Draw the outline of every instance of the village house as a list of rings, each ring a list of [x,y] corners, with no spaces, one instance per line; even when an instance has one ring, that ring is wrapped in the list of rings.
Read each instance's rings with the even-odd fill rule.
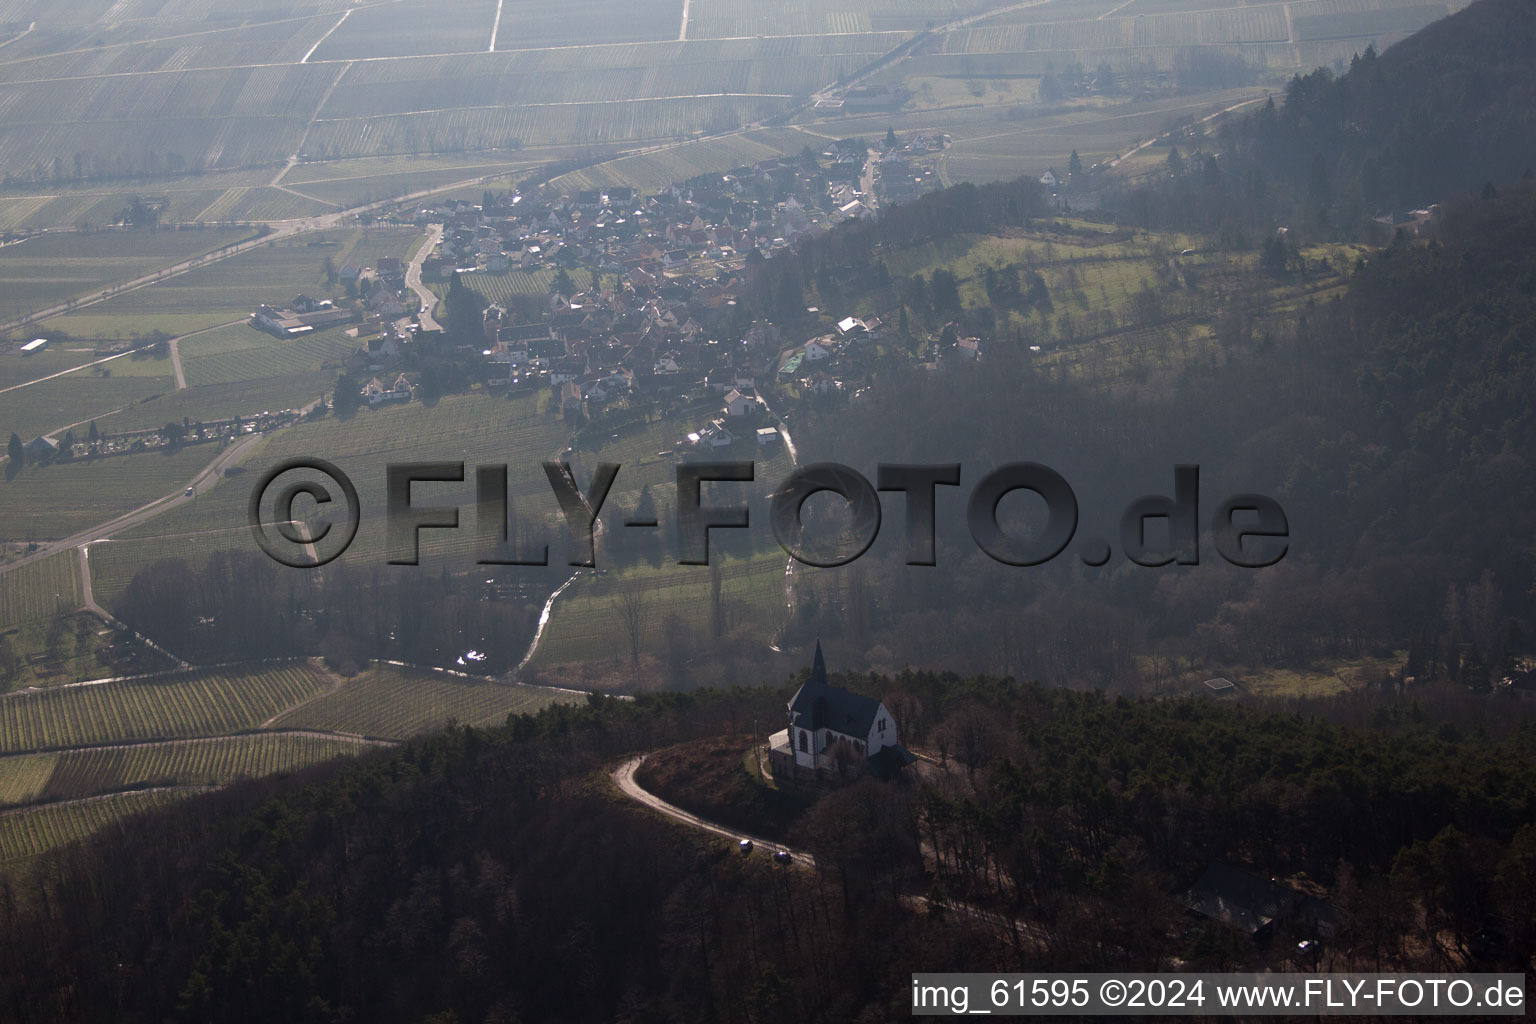
[[[387,389],[378,377],[372,378],[362,391],[362,395],[370,406],[374,406],[396,402],[409,402],[413,395],[413,387],[402,373]]]
[[[741,417],[753,412],[756,406],[755,398],[749,397],[737,389],[733,388],[724,395],[724,410],[729,417]]]

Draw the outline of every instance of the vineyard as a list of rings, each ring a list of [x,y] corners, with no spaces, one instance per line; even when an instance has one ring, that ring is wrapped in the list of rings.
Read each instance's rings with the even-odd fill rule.
[[[452,719],[466,725],[498,725],[510,714],[534,713],[554,703],[581,700],[580,694],[565,694],[551,689],[457,677],[380,665],[363,673],[338,689],[283,716],[273,723],[274,728],[313,729],[398,740],[440,729]]]
[[[267,410],[301,408],[326,394],[334,383],[334,375],[328,378],[309,372],[227,383],[214,383],[181,390],[169,390],[158,397],[126,409],[114,415],[101,418],[98,422],[99,429],[110,431],[133,430],[157,427],[186,418],[194,422],[215,420],[237,415],[247,416]]]
[[[0,863],[31,857],[171,799],[245,779],[293,771],[440,728],[450,720],[479,725],[497,725],[512,713],[533,713],[553,703],[581,700],[580,694],[387,665],[376,666],[349,680],[335,680],[309,661],[290,661],[17,693],[0,697],[0,806],[38,804],[0,812]]]
[[[367,749],[367,745],[347,738],[279,733],[267,735],[244,735],[141,745],[104,746],[53,754],[0,759],[0,779],[12,776],[12,760],[26,762],[18,774],[32,782],[33,792],[26,800],[65,801],[122,790],[146,787],[224,785],[238,780],[288,772]],[[49,773],[40,786],[35,783],[40,769],[36,761],[48,765]]]
[[[675,0],[636,0],[619,6],[603,0],[578,0],[558,5],[543,4],[533,0],[508,0],[504,7],[496,43],[497,51],[539,47],[592,45],[675,38],[679,28],[680,4]]]
[[[0,628],[49,619],[60,609],[72,610],[81,604],[80,583],[75,553],[71,551],[64,551],[0,574]]]
[[[497,0],[408,0],[408,2],[363,8],[356,11],[319,46],[312,59],[322,61],[481,51],[489,48]]]
[[[488,302],[504,304],[516,296],[547,296],[558,272],[554,267],[530,271],[516,269],[503,273],[475,273],[461,276],[463,283],[483,296]],[[586,288],[591,281],[590,271],[579,268],[568,272],[572,282],[579,288]],[[448,284],[435,282],[430,288],[441,297],[445,297],[448,291]]]
[[[175,452],[156,450],[92,460],[81,459],[39,467],[29,466],[0,488],[0,520],[8,541],[61,539],[184,488],[218,453],[214,445],[194,445]],[[56,427],[69,420],[53,420]],[[83,435],[85,426],[76,431]],[[75,414],[89,411],[89,406]]]
[[[0,697],[0,753],[68,748],[134,740],[151,740],[224,734],[257,728],[273,716],[325,691],[330,682],[306,662],[293,662],[279,666],[177,674],[151,680],[112,682],[13,694]]]
[[[565,447],[569,431],[561,419],[546,414],[547,395],[540,392],[509,400],[484,394],[446,397],[430,408],[420,403],[363,411],[348,419],[329,418],[297,424],[267,438],[254,465],[271,465],[288,456],[307,456],[321,451],[354,479],[363,509],[384,508],[385,466],[390,462],[441,459],[448,453],[472,467],[479,463],[509,466],[509,490],[519,508],[532,514],[557,513],[541,464]],[[252,480],[240,474],[224,479],[192,501],[92,549],[93,585],[97,599],[109,607],[136,572],[160,558],[181,557],[200,562],[216,549],[253,550],[245,514]],[[386,534],[382,517],[365,515],[357,539],[344,557],[349,565],[374,566],[382,564]],[[466,513],[464,530],[425,532],[422,548],[427,555],[454,552],[461,558],[474,550],[475,536]],[[434,501],[472,503],[473,469],[464,487],[446,485],[434,490]]]
[[[983,0],[962,0],[953,3],[940,0],[836,0],[830,3],[825,0],[693,0],[690,10],[689,38],[773,35],[824,35],[878,31],[918,32],[927,27],[984,9],[990,5]]]
[[[316,382],[315,389],[323,391],[340,367],[340,363],[358,347],[358,342],[339,329],[304,336],[291,343],[276,342],[270,345],[252,346],[226,352],[182,356],[187,382],[190,387],[307,374]],[[329,381],[320,374],[327,369],[332,375]]]
[[[581,103],[471,108],[386,115],[373,118],[317,121],[304,144],[303,156],[310,159],[346,158],[386,153],[441,153],[516,148],[532,141],[549,144],[591,144],[673,139],[693,133],[725,130],[767,117],[784,108],[788,96],[701,95],[678,98],[647,98]]]
[[[627,185],[639,188],[659,188],[671,182],[684,181],[704,173],[720,172],[781,156],[797,154],[807,145],[823,145],[826,139],[792,128],[767,128],[732,134],[719,138],[689,142],[652,153],[621,157],[561,176],[553,181],[553,187],[564,190],[614,185]]]
[[[45,805],[0,813],[0,864],[25,860],[104,830],[131,816],[147,811],[188,795],[196,790],[146,790],[85,799],[67,803]]]
[[[247,238],[250,232],[222,230],[151,231],[140,229],[102,231],[86,235],[74,234],[42,235],[12,245],[0,246],[0,279],[5,281],[4,298],[0,300],[0,316],[7,317],[59,303],[111,283],[130,280],[198,254]]]

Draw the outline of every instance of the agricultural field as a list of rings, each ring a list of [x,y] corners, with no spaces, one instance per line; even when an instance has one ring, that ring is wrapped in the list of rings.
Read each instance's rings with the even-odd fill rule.
[[[328,284],[322,267],[328,257],[338,269],[346,261],[348,253],[365,238],[362,231],[350,229],[302,235],[269,243],[224,260],[196,268],[170,279],[113,297],[95,305],[51,319],[44,326],[77,337],[112,337],[161,331],[174,337],[244,319],[261,303],[288,303],[299,292],[323,296],[340,294],[340,287]]]
[[[534,713],[556,702],[579,702],[584,696],[540,687],[494,682],[379,664],[322,697],[276,719],[273,728],[313,729],[387,739],[406,739],[422,733],[439,730],[450,721],[481,726],[500,725],[509,714]]]
[[[961,0],[957,2],[882,0],[758,0],[693,0],[689,9],[688,38],[794,35],[830,35],[876,31],[911,33],[994,6],[984,0]]]
[[[24,468],[9,480],[0,483],[0,541],[37,541],[61,539],[176,492],[185,487],[219,453],[216,444],[189,445],[177,451],[154,450],[89,460],[82,459]]]
[[[531,171],[543,160],[556,158],[558,150],[509,151],[499,157],[495,151],[464,155],[435,157],[370,157],[351,160],[325,161],[298,165],[284,177],[284,187],[329,202],[348,207],[365,205],[391,197],[444,188],[468,182],[478,189],[484,180]]]
[[[72,610],[81,604],[79,571],[74,551],[63,551],[39,560],[0,573],[0,628],[47,620],[61,610]]]
[[[108,432],[147,429],[187,419],[193,422],[221,419],[237,415],[246,417],[266,411],[302,408],[325,396],[334,386],[334,375],[303,372],[228,383],[206,384],[181,390],[171,390],[98,420],[98,429]]]
[[[526,170],[587,148],[602,166],[570,174],[569,182],[659,184],[746,161],[688,147],[761,124],[931,27],[997,11],[949,31],[873,81],[911,89],[904,127],[987,135],[989,144],[952,154],[941,174],[948,181],[1010,176],[1077,151],[1104,156],[1134,140],[1143,126],[1124,102],[1108,105],[1109,121],[1067,118],[1054,125],[1015,124],[1042,112],[1033,84],[1051,65],[1167,73],[1196,46],[1243,61],[1257,86],[1273,88],[1294,71],[1345,60],[1373,40],[1379,47],[1464,4],[1463,0],[1301,0],[1234,5],[1208,0],[1063,0],[1019,6],[995,0],[789,0],[695,0],[684,14],[677,0],[642,0],[618,10],[604,0],[554,8],[527,0],[420,0],[354,7],[337,0],[319,0],[240,10],[221,0],[206,18],[145,4],[141,16],[118,21],[135,3],[70,5],[71,14],[16,0],[16,24],[37,20],[35,29],[0,52],[0,229],[112,222],[136,195],[165,204],[162,216],[174,221],[281,221]],[[801,114],[801,121],[833,137],[882,130],[889,114],[824,120]],[[1184,90],[1179,97],[1187,110],[1214,110],[1214,97]],[[174,333],[197,329],[185,318],[156,322]],[[89,337],[113,326],[99,319],[79,322]],[[955,117],[981,105],[986,121]],[[132,319],[132,305],[107,311]]]
[[[42,751],[136,740],[153,740],[216,735],[256,729],[281,712],[330,688],[331,679],[306,662],[294,661],[279,664],[173,674],[153,679],[99,683],[0,696],[0,754]]]
[[[513,269],[503,273],[476,272],[460,275],[464,284],[480,294],[489,302],[503,304],[518,296],[547,296],[558,274],[557,268],[547,267],[534,270]],[[578,268],[569,272],[570,279],[579,288],[585,289],[591,283],[590,271]],[[450,287],[448,282],[431,282],[428,287],[441,298],[445,298]]]
[[[546,47],[620,43],[677,38],[680,30],[681,4],[674,0],[639,0],[619,6],[600,0],[583,0],[558,6],[541,3],[536,0],[506,0],[495,44],[498,51]]]
[[[5,806],[29,803],[39,799],[52,776],[55,763],[59,755],[47,752],[47,754],[21,755],[0,759],[0,806]]]
[[[0,812],[0,865],[11,866],[119,824],[131,816],[162,806],[197,791],[189,789],[151,789]]]
[[[650,189],[660,188],[672,182],[684,181],[704,173],[724,171],[777,157],[798,154],[808,145],[823,146],[827,138],[794,127],[757,129],[686,143],[649,153],[619,157],[562,175],[551,182],[551,187],[562,191],[614,185]]]
[[[155,395],[175,390],[170,358],[136,354],[14,389],[0,396],[0,432],[18,434],[25,440],[37,435],[61,431],[73,424],[105,416]]]
[[[184,370],[189,387],[309,375],[318,390],[326,390],[347,356],[357,349],[359,342],[339,328],[302,336],[295,341],[283,341],[241,324],[186,340],[181,347]]]
[[[584,573],[560,598],[531,665],[536,671],[571,662],[629,658],[629,635],[624,616],[624,594],[637,595],[644,628],[642,654],[665,656],[667,637],[662,624],[673,615],[682,623],[684,647],[695,648],[706,645],[710,626],[714,566],[681,566],[665,560],[658,568],[648,565],[601,574]],[[784,591],[786,555],[774,544],[745,559],[711,553],[712,563],[718,563],[726,632],[744,631],[751,639],[742,641],[766,645],[783,624],[787,612]]]
[[[496,18],[497,0],[407,0],[402,3],[365,7],[352,12],[315,51],[313,58],[316,62],[487,50],[491,45],[492,25]]]
[[[176,230],[154,231],[142,228],[97,231],[90,233],[51,233],[0,246],[0,280],[5,283],[0,295],[0,320],[7,320],[119,282],[135,279],[199,254],[220,248],[251,236],[248,230]]]
[[[24,384],[80,367],[99,358],[94,353],[94,346],[78,343],[56,343],[33,355],[24,355],[16,350],[0,352],[0,389],[9,389],[17,385]]]
[[[141,349],[58,377],[27,383],[8,391],[0,408],[0,427],[29,439],[39,434],[54,436],[71,427],[85,429],[90,421],[174,388],[173,367],[168,354],[155,354],[151,349]]]
[[[522,514],[543,516],[558,524],[558,511],[540,463],[558,455],[571,436],[564,421],[547,413],[548,394],[541,392],[511,399],[482,393],[444,398],[431,407],[415,402],[390,408],[364,409],[347,419],[329,418],[290,426],[268,438],[242,460],[251,473],[291,456],[323,454],[355,480],[363,510],[384,508],[385,466],[391,462],[461,459],[468,465],[466,484],[417,487],[423,501],[454,502],[467,508],[473,499],[473,466],[480,464],[507,464],[511,499]],[[141,567],[166,557],[202,558],[224,548],[252,549],[246,519],[251,479],[243,474],[226,477],[196,499],[92,549],[93,588],[99,601],[107,606]],[[456,561],[455,569],[466,565],[477,541],[467,512],[457,531],[426,531],[422,540],[424,563],[441,556]],[[382,516],[365,515],[356,540],[342,560],[361,567],[379,566],[385,559],[385,524]]]
[[[119,791],[149,787],[225,785],[243,779],[293,771],[338,757],[356,755],[369,746],[348,738],[289,733],[271,733],[140,744],[107,745],[55,753],[0,758],[0,801],[11,803],[72,800]]]

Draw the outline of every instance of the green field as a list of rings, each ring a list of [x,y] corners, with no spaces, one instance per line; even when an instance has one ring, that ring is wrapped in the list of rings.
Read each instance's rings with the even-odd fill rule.
[[[178,674],[152,680],[112,682],[0,696],[0,753],[57,749],[135,740],[152,740],[224,734],[257,728],[277,714],[327,690],[330,680],[307,663],[295,661],[279,665]]]
[[[342,687],[280,717],[273,724],[273,728],[312,729],[390,739],[405,739],[418,734],[439,730],[451,720],[464,725],[488,726],[501,724],[510,713],[534,713],[554,703],[580,701],[582,696],[551,689],[456,677],[451,675],[379,665],[346,682]]]

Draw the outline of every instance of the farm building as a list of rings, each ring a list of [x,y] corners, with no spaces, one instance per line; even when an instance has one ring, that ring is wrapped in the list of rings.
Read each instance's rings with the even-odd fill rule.
[[[30,341],[20,346],[20,350],[23,355],[31,355],[44,349],[48,344],[47,338],[39,338]]]

